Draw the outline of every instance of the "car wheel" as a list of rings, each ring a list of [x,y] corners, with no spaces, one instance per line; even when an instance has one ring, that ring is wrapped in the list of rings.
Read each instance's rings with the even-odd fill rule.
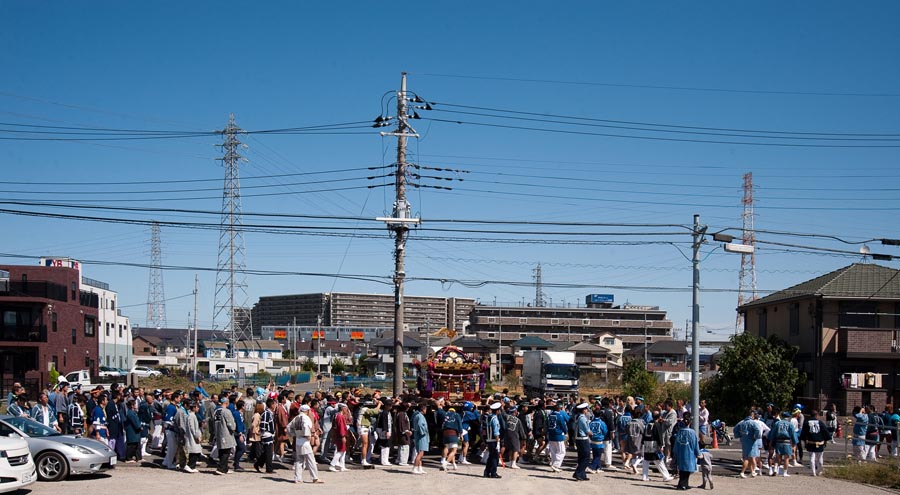
[[[61,481],[67,477],[69,469],[68,464],[64,456],[57,452],[49,451],[39,455],[35,462],[39,479],[46,481]]]

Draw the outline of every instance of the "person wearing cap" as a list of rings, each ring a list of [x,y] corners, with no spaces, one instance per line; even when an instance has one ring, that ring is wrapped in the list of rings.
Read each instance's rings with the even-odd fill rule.
[[[343,403],[337,403],[329,436],[331,437],[330,442],[334,448],[335,452],[331,459],[329,471],[347,471],[346,464],[346,458],[348,449],[348,445],[347,441],[349,433],[350,414],[348,406]]]
[[[589,406],[587,403],[581,403],[575,407],[574,412],[575,416],[574,420],[574,436],[577,455],[577,466],[573,474],[573,478],[578,481],[588,481],[586,470],[590,462],[590,453],[591,449],[590,442],[591,434],[588,421],[585,414]]]
[[[357,412],[356,423],[360,441],[361,463],[364,466],[369,466],[372,460],[372,455],[374,448],[374,432],[372,426],[373,419],[379,414],[381,403],[373,401],[372,397],[367,395],[364,399]]]
[[[508,408],[506,420],[505,442],[506,448],[506,452],[509,453],[510,463],[509,468],[514,469],[520,469],[517,463],[520,457],[522,448],[522,443],[526,441],[527,437],[518,406],[512,406]]]
[[[235,446],[234,434],[236,427],[233,416],[228,409],[229,401],[228,397],[223,394],[219,401],[218,406],[213,413],[211,422],[214,426],[215,434],[215,450],[216,456],[210,455],[216,460],[217,468],[213,474],[222,475],[229,473],[229,460],[232,450]]]
[[[793,445],[798,442],[797,434],[790,420],[791,414],[787,411],[783,411],[781,419],[774,424],[769,433],[770,443],[774,445],[776,454],[776,460],[778,464],[777,470],[771,464],[769,470],[771,476],[775,476],[780,473],[785,477],[789,476],[788,471],[789,461],[791,457],[793,449]]]
[[[303,483],[303,470],[309,470],[312,479],[312,483],[316,483],[320,484],[324,482],[319,479],[317,466],[315,460],[315,455],[310,440],[314,432],[313,421],[309,415],[310,411],[310,406],[306,404],[302,404],[298,409],[298,413],[287,426],[288,435],[294,437],[295,441],[294,454],[294,483]],[[333,465],[330,469],[333,471],[339,471]]]
[[[501,408],[501,402],[495,402],[490,405],[490,415],[485,425],[485,429],[482,433],[486,443],[486,448],[488,452],[488,456],[483,475],[486,478],[502,478],[497,472],[499,461],[500,447],[499,442],[500,438],[500,424],[498,416]]]
[[[388,466],[392,465],[390,461],[390,453],[392,436],[394,429],[392,411],[393,406],[391,401],[387,399],[382,399],[383,408],[377,417],[376,424],[377,443],[380,450],[380,465],[384,466]]]

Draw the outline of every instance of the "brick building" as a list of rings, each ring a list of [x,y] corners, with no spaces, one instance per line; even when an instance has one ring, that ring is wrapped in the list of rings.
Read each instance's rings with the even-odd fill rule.
[[[900,368],[900,270],[873,264],[856,263],[743,305],[737,310],[744,315],[745,327],[744,331],[760,337],[776,336],[799,349],[795,361],[798,368],[806,374],[808,380],[797,393],[801,401],[819,409],[834,401],[842,413],[848,413],[855,405],[872,404],[880,411],[886,403],[900,406],[900,383],[897,379]]]
[[[49,371],[53,365],[61,374],[82,369],[89,369],[93,375],[97,371],[98,347],[99,297],[81,288],[80,264],[71,260],[59,260],[51,266],[28,266],[0,265],[0,371],[0,388],[5,395],[14,381],[27,381],[31,393],[49,382]]]

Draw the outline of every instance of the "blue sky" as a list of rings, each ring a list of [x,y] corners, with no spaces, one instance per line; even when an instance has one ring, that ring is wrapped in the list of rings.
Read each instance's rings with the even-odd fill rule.
[[[900,134],[900,70],[895,62],[900,34],[894,26],[900,9],[894,2],[615,3],[477,2],[407,5],[399,10],[375,3],[272,2],[256,5],[234,2],[65,2],[8,1],[0,4],[0,121],[8,124],[205,131],[223,128],[231,112],[243,129],[256,130],[370,120],[379,115],[382,93],[398,88],[400,71],[409,71],[409,88],[429,101],[596,119],[735,129],[827,133]],[[689,224],[695,212],[714,230],[741,226],[741,174],[754,172],[757,229],[835,235],[852,242],[897,236],[897,149],[759,146],[632,139],[421,121],[412,122],[423,138],[410,143],[411,160],[423,165],[468,170],[452,191],[413,190],[413,211],[427,219],[462,219]],[[0,200],[84,201],[93,204],[217,210],[221,204],[218,138],[77,142],[0,140],[3,181],[29,184],[1,184]],[[425,241],[415,232],[407,247],[409,277],[528,282],[535,263],[542,262],[545,283],[589,284],[587,288],[547,288],[553,303],[582,301],[588,292],[614,293],[618,302],[660,305],[680,329],[690,314],[690,292],[607,289],[602,286],[687,288],[691,280],[685,236],[671,238],[680,245],[583,246]],[[355,171],[286,178],[269,176],[386,165],[393,161],[393,141],[372,131],[361,135],[248,135],[243,168],[244,211],[375,217],[391,210],[391,188],[305,193],[300,191],[379,184],[364,178],[377,172]],[[148,263],[150,230],[145,226],[82,222],[2,214],[3,253],[31,256],[65,255],[84,260]],[[390,275],[392,240],[247,233],[248,268],[326,273]],[[787,252],[761,244],[757,259],[759,289],[780,289],[853,262],[859,257]],[[390,286],[328,277],[250,276],[250,302],[262,295],[325,291],[390,292]],[[169,265],[215,267],[218,235],[207,230],[163,228],[163,261]],[[86,264],[85,275],[113,284],[136,325],[146,319],[148,269]],[[467,296],[510,303],[533,300],[534,288],[499,285],[471,288],[455,283],[413,282],[406,286],[409,294]],[[703,287],[736,289],[740,257],[704,246]],[[733,328],[736,293],[704,292],[701,323],[713,333],[727,335]],[[448,113],[461,108],[437,105],[423,117],[561,129],[555,124]],[[194,271],[166,271],[165,296],[173,298],[192,292]],[[218,221],[213,216],[155,213],[91,212],[83,214],[176,221]],[[759,239],[854,251],[861,245],[759,233]],[[214,273],[201,272],[200,324],[212,320]],[[169,325],[185,325],[194,302],[188,297],[166,302]],[[621,129],[565,126],[566,130],[635,135]],[[12,209],[73,213],[72,209],[5,206]],[[673,133],[637,133],[652,136],[723,139]],[[533,227],[493,225],[469,228],[519,230]],[[899,254],[896,249],[870,243],[871,251]],[[152,182],[202,179],[211,181],[172,185]],[[346,221],[331,225],[372,227],[378,224]],[[210,189],[206,191],[146,193],[174,189]],[[295,184],[306,180],[339,180],[324,184]],[[31,263],[5,256],[0,263]]]

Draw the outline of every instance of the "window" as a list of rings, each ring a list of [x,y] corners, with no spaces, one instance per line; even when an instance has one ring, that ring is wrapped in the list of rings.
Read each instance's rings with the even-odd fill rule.
[[[76,345],[77,341],[77,329],[73,328],[72,327],[71,333],[72,345]]]
[[[519,323],[523,325],[527,324],[527,318],[519,318]]]
[[[619,326],[620,324],[620,320],[612,320],[612,325],[615,326]]]
[[[559,339],[559,335],[557,334],[551,334],[550,337],[552,339]]]
[[[110,335],[110,324],[108,321],[106,324],[105,333],[106,337],[109,337]]]
[[[495,317],[488,317],[488,322],[489,324],[493,324],[497,322],[497,318]]]
[[[524,333],[520,333],[519,336],[520,339],[526,337],[526,334]]]
[[[757,311],[758,321],[758,331],[759,337],[763,338],[767,338],[767,313],[765,309],[761,309]]]
[[[67,367],[67,352],[64,352],[63,357],[63,367]]]
[[[106,365],[109,366],[110,364],[111,358],[108,354],[106,357]]]
[[[52,312],[51,315],[51,322],[52,330],[53,332],[57,332],[58,328],[58,316],[57,312]]]
[[[560,324],[560,320],[558,319],[551,319],[551,325],[558,325]]]
[[[115,310],[115,299],[111,299],[110,302],[110,310],[116,311]]]
[[[118,335],[120,339],[123,338],[123,329],[124,325],[119,325],[119,335]]]
[[[59,364],[59,359],[57,355],[53,355],[51,359],[53,366],[54,369],[58,370],[60,369]]]
[[[78,299],[77,289],[77,285],[76,282],[71,282],[71,297],[72,301],[74,301]]]
[[[590,319],[583,319],[582,321],[582,325],[585,326],[589,326],[590,324]]]
[[[14,311],[3,311],[3,326],[9,326],[13,327],[17,326],[17,313]]]
[[[878,308],[876,302],[870,302],[844,301],[839,304],[839,327],[874,328],[879,328]]]
[[[798,336],[800,332],[799,303],[793,303],[789,305],[789,336]]]
[[[95,335],[96,327],[96,321],[91,317],[85,317],[84,322],[84,331],[86,337],[91,337]]]
[[[494,333],[488,333],[488,338],[495,338],[496,336],[496,334]]]
[[[604,338],[603,341],[604,345],[615,345],[615,339],[613,338]]]

